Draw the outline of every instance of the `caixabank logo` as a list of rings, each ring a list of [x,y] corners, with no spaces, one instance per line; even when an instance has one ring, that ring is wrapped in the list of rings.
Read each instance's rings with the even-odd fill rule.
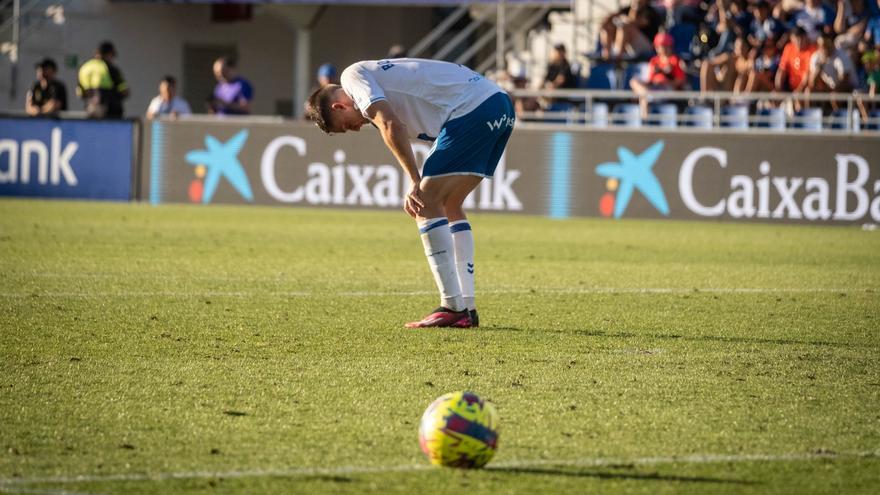
[[[191,202],[196,203],[210,203],[221,178],[226,179],[238,193],[248,202],[253,202],[253,193],[247,176],[239,160],[238,155],[248,138],[248,130],[241,130],[225,143],[210,135],[205,136],[205,149],[195,150],[188,152],[185,157],[187,162],[194,167],[195,178],[191,181],[188,190],[188,195]]]
[[[411,186],[408,178],[398,166],[383,162],[391,155],[378,139],[368,147],[356,141],[345,148],[338,147],[343,141],[333,141],[322,135],[315,137],[311,128],[303,129],[300,135],[290,134],[290,129],[265,126],[212,130],[187,122],[161,125],[153,124],[150,163],[150,201],[155,204],[170,201],[185,201],[201,204],[221,203],[282,204],[317,206],[399,208]],[[493,182],[484,181],[466,201],[466,207],[482,210],[522,211],[524,207],[515,190],[521,171],[507,168],[502,155]],[[418,162],[422,164],[432,149],[422,143],[413,143],[413,152]]]
[[[609,162],[600,164],[596,168],[597,175],[607,178],[606,183],[607,192],[600,198],[599,205],[600,214],[605,217],[621,218],[625,212],[635,191],[640,193],[664,216],[669,216],[669,207],[662,187],[653,170],[664,148],[664,142],[659,140],[638,155],[623,145],[617,148],[618,162]]]
[[[857,147],[858,143],[836,140],[823,143],[802,142],[796,147],[781,147],[775,143],[752,138],[747,142],[741,138],[726,136],[722,145],[714,146],[709,143],[696,143],[686,137],[673,137],[656,141],[646,148],[624,142],[617,145],[617,161],[601,163],[595,167],[595,174],[605,179],[605,191],[589,201],[597,201],[600,216],[619,219],[625,216],[654,217],[651,208],[664,217],[683,218],[716,218],[736,220],[880,222],[880,183],[877,164],[872,167],[870,159],[877,154],[867,146]],[[641,195],[651,207],[641,204],[627,212],[633,198]]]

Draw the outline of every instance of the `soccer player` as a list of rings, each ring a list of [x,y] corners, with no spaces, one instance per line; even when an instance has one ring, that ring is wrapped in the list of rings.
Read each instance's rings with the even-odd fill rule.
[[[343,71],[339,85],[329,85],[314,92],[307,103],[307,115],[327,134],[359,131],[368,122],[378,129],[384,141],[412,182],[412,187],[404,199],[404,210],[416,220],[429,265],[440,293],[441,305],[422,320],[405,324],[408,328],[431,327],[477,327],[479,323],[474,297],[474,244],[471,227],[462,208],[464,200],[483,178],[491,178],[512,131],[515,115],[509,96],[495,84],[464,66],[441,61],[402,58],[357,62]],[[420,174],[409,139],[433,140],[433,145]]]

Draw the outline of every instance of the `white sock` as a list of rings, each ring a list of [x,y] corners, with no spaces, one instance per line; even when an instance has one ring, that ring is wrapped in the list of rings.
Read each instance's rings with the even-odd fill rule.
[[[471,227],[467,220],[460,220],[450,223],[450,230],[452,233],[457,273],[462,293],[464,303],[468,309],[476,309],[475,302],[474,275],[474,242]]]
[[[455,263],[453,240],[446,216],[419,221],[418,225],[426,256],[437,286],[440,292],[442,306],[455,311],[461,311],[465,309]]]

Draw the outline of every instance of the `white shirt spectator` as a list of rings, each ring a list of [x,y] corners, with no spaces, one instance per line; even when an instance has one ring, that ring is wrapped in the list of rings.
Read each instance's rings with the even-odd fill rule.
[[[822,50],[818,50],[811,56],[810,63],[810,76],[812,80],[814,74],[818,73],[822,81],[826,83],[829,88],[833,90],[839,87],[841,83],[848,80],[855,81],[854,77],[855,69],[848,55],[843,50],[837,50],[829,58]]]
[[[192,112],[190,106],[183,98],[175,96],[171,102],[164,101],[161,96],[155,96],[152,100],[147,110],[147,115],[151,118],[170,115],[170,114],[183,115],[190,115]]]

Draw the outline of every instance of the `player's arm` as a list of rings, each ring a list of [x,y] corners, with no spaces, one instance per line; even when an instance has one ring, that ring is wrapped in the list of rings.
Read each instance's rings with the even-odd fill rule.
[[[367,116],[378,129],[386,145],[391,151],[412,182],[413,186],[411,191],[406,197],[405,210],[414,218],[424,205],[419,193],[419,185],[421,178],[413,151],[409,141],[406,124],[397,116],[386,100],[377,100],[367,108]]]

